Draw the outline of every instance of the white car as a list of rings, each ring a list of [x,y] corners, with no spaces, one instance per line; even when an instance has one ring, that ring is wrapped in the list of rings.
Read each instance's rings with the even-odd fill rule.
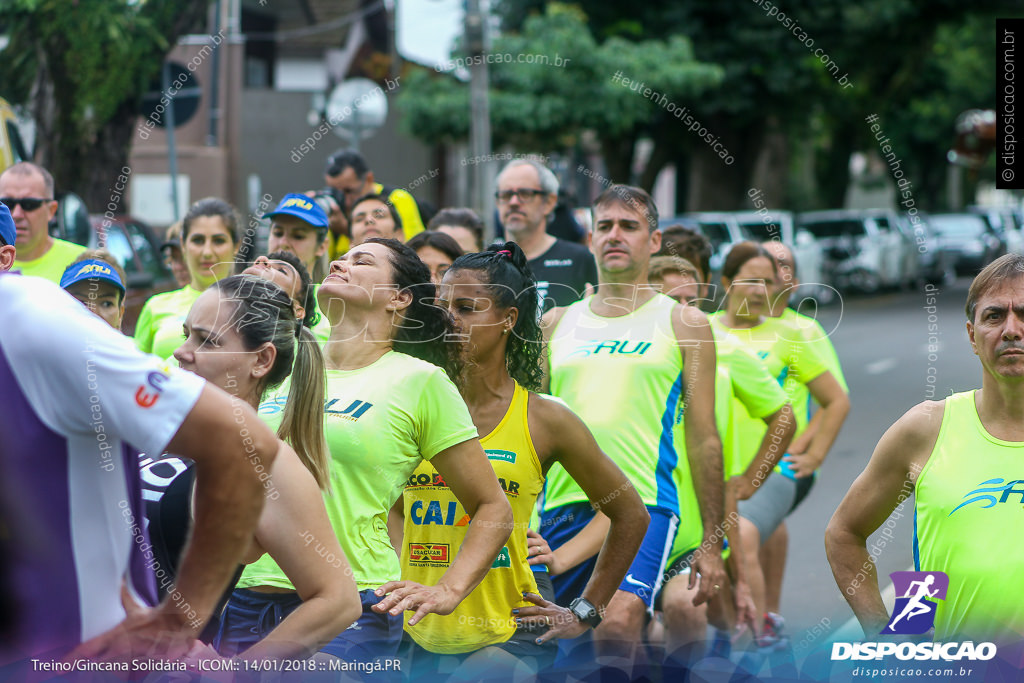
[[[800,213],[797,225],[813,234],[822,247],[827,272],[840,290],[848,288],[869,294],[874,293],[885,287],[900,286],[904,281],[904,260],[909,246],[897,227],[895,213],[890,217],[884,212],[875,212],[847,210]]]
[[[795,227],[792,212],[774,209],[760,209],[756,211],[734,212],[732,215],[738,226],[743,239],[761,242],[780,241],[790,247],[793,252],[801,285],[800,295],[812,298],[821,304],[827,304],[836,298],[837,293],[822,270],[823,259],[821,248],[811,234]],[[798,299],[794,298],[793,302],[797,303]]]

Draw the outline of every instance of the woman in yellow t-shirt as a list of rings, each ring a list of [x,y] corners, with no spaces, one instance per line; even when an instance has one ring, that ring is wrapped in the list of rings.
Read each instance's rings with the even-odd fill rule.
[[[153,296],[144,305],[136,325],[134,338],[138,349],[168,359],[184,339],[182,326],[196,298],[214,283],[231,275],[234,271],[235,255],[239,246],[239,216],[234,207],[223,199],[208,197],[193,204],[182,221],[182,252],[191,280],[185,287]]]
[[[514,519],[511,536],[476,589],[448,615],[405,625],[412,669],[439,668],[440,656],[451,656],[464,675],[520,660],[536,671],[554,661],[554,638],[574,638],[599,622],[604,608],[622,580],[646,530],[648,515],[641,500],[620,469],[604,454],[583,422],[561,403],[533,392],[540,388],[542,340],[535,283],[524,253],[514,242],[457,258],[442,280],[438,304],[453,315],[463,339],[467,363],[472,369],[463,391],[473,422],[482,436],[481,443],[511,505]],[[545,564],[557,562],[538,535],[527,530],[548,469],[557,462],[568,471],[611,522],[597,532],[607,536],[592,579],[570,610],[541,596],[554,598]],[[468,531],[482,522],[474,519],[472,525],[445,478],[428,461],[421,464],[406,483],[403,499],[395,510],[404,516],[401,550],[403,579],[430,584],[445,572],[447,553],[461,546]]]
[[[747,351],[755,355],[784,389],[792,402],[797,385],[804,385],[821,407],[821,424],[804,452],[788,452],[774,470],[760,469],[754,473],[755,481],[743,482],[741,487],[754,494],[739,501],[740,529],[746,573],[757,609],[763,613],[765,604],[763,572],[758,562],[758,550],[788,514],[794,510],[808,493],[814,481],[813,475],[823,462],[849,411],[849,400],[841,386],[800,331],[783,319],[769,317],[768,303],[778,277],[776,262],[764,248],[754,242],[742,242],[733,247],[723,264],[722,283],[727,292],[723,309],[708,318],[715,330],[736,338]],[[751,419],[742,429],[753,431],[753,438],[760,440],[767,428],[763,421]],[[806,415],[796,414],[797,427],[796,442],[807,423]]]

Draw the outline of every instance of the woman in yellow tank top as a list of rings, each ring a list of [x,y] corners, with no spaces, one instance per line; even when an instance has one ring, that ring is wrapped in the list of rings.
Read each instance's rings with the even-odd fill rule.
[[[518,660],[537,670],[554,661],[554,638],[574,638],[596,624],[626,572],[646,530],[648,515],[639,497],[620,469],[602,452],[581,420],[561,403],[531,392],[539,387],[542,344],[536,285],[522,250],[512,242],[481,253],[467,254],[456,260],[443,278],[438,304],[452,312],[465,345],[468,376],[463,393],[489,459],[514,511],[512,535],[480,585],[449,616],[434,615],[406,630],[412,669],[436,668],[439,655],[450,655],[467,668],[514,665]],[[540,552],[528,542],[528,526],[549,467],[558,461],[612,522],[591,581],[572,611],[540,596],[551,583],[542,564],[530,564],[530,557]],[[458,549],[470,521],[452,492],[426,461],[409,478],[398,512],[403,513],[401,550],[403,579],[430,584],[444,571],[452,554]],[[587,617],[591,605],[595,615]]]

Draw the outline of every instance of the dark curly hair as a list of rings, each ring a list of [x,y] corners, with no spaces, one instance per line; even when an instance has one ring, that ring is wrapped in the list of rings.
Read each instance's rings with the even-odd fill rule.
[[[365,243],[377,243],[389,248],[393,284],[401,291],[410,291],[413,303],[402,313],[403,321],[392,341],[395,350],[431,363],[442,368],[460,390],[464,384],[463,378],[464,364],[459,346],[448,341],[455,332],[454,320],[447,310],[436,305],[436,288],[432,281],[429,269],[419,258],[414,250],[397,240],[377,237],[368,239]]]
[[[540,326],[540,303],[535,280],[523,250],[514,242],[493,245],[483,252],[465,254],[454,261],[448,272],[460,270],[470,270],[482,273],[493,300],[498,307],[505,308],[515,307],[519,313],[513,332],[508,340],[505,352],[506,366],[510,376],[524,388],[534,391],[540,391],[542,378],[541,355],[543,349],[542,332]]]

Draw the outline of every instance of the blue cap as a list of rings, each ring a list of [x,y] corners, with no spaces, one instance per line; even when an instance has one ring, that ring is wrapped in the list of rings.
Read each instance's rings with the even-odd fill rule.
[[[0,202],[0,235],[6,244],[14,246],[17,236],[16,231],[16,227],[8,207]]]
[[[71,285],[85,280],[96,279],[105,280],[114,284],[123,294],[126,289],[115,269],[109,264],[104,261],[96,259],[89,259],[68,266],[61,279],[60,286],[65,289]]]
[[[271,218],[276,215],[283,214],[295,216],[317,228],[328,228],[328,217],[314,199],[301,194],[290,193],[285,195],[274,211],[264,214],[262,218]]]

